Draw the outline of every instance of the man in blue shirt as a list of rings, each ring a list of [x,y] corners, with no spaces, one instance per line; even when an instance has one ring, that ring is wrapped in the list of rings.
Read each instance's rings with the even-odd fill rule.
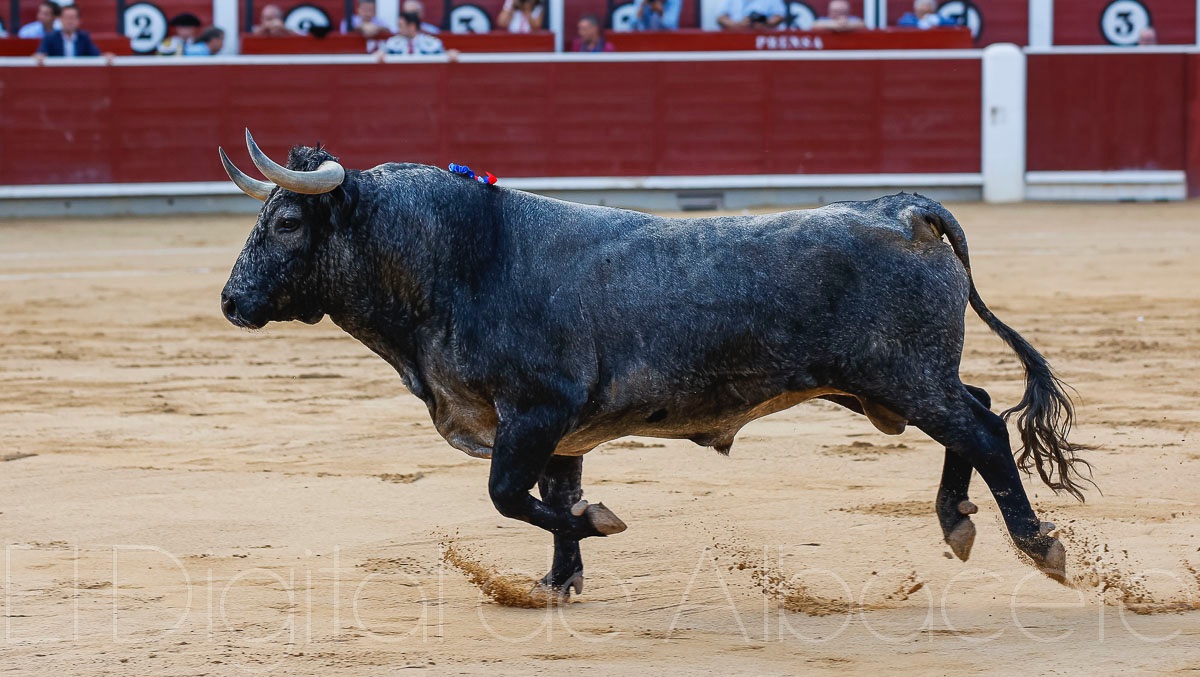
[[[185,47],[183,56],[211,56],[216,54],[223,48],[224,32],[222,29],[215,27],[210,27],[202,33],[195,42]]]
[[[682,7],[682,0],[638,0],[637,11],[637,19],[635,25],[636,30],[649,31],[676,30],[679,26],[679,19]]]
[[[62,8],[52,0],[43,0],[38,7],[36,20],[21,27],[18,33],[18,38],[33,39],[41,39],[61,26],[59,18]]]
[[[942,26],[953,25],[951,21],[945,19],[938,14],[936,0],[915,0],[913,11],[906,13],[898,20],[897,26],[924,29]]]
[[[726,0],[717,21],[723,30],[761,30],[778,28],[784,21],[788,11],[783,0]]]

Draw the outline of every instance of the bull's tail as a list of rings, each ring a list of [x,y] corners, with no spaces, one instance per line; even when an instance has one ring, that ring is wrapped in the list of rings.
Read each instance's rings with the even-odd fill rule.
[[[1044,483],[1056,492],[1065,491],[1082,502],[1084,498],[1081,483],[1086,482],[1095,487],[1089,463],[1076,454],[1094,447],[1072,444],[1067,438],[1074,421],[1073,403],[1066,391],[1067,385],[1056,376],[1046,359],[1018,333],[995,316],[980,298],[973,281],[965,235],[959,223],[944,207],[931,205],[926,214],[937,233],[944,234],[966,271],[970,282],[969,303],[978,315],[1016,354],[1025,368],[1025,391],[1021,402],[1000,414],[1007,420],[1017,414],[1016,426],[1021,438],[1022,446],[1017,455],[1017,465],[1027,473],[1035,469]]]

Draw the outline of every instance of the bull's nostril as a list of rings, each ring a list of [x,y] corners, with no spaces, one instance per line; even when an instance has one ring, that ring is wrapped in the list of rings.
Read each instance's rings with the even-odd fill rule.
[[[236,304],[232,299],[225,295],[222,295],[221,306],[223,313],[227,318],[231,319],[236,316],[237,309]]]

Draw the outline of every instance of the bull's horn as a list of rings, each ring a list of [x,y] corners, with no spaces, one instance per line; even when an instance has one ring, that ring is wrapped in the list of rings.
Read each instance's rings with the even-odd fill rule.
[[[258,147],[247,128],[246,133],[247,146],[252,160],[264,176],[279,186],[297,193],[313,195],[327,193],[338,187],[345,178],[345,170],[337,161],[324,161],[315,171],[301,171],[291,170],[274,162]]]
[[[245,174],[234,165],[227,156],[223,149],[219,147],[219,154],[226,173],[239,189],[248,195],[262,201],[266,201],[271,191],[275,187],[273,183],[257,180]]]

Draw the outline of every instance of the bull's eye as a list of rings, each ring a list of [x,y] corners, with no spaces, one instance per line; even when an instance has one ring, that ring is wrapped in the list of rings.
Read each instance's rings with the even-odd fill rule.
[[[296,231],[301,227],[301,223],[298,219],[286,218],[276,221],[275,226],[275,231],[281,234],[292,233]]]

